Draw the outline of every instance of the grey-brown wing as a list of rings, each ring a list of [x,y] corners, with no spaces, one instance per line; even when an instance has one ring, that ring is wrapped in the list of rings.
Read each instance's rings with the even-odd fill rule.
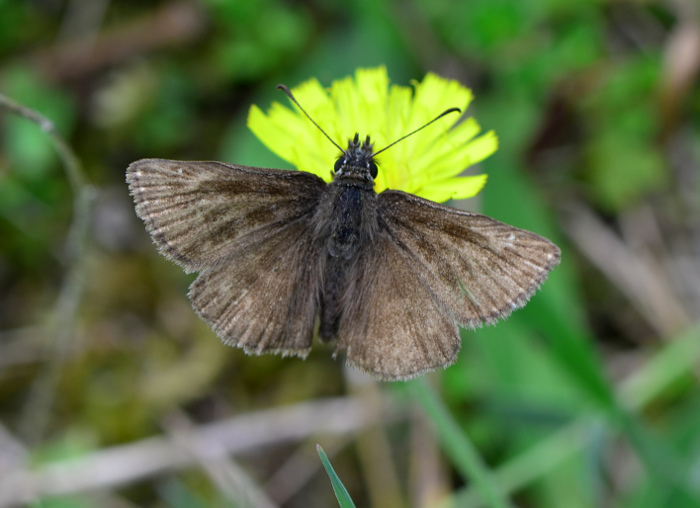
[[[479,214],[458,210],[398,191],[386,191],[379,195],[380,212],[385,228],[410,261],[423,282],[443,305],[449,310],[460,325],[474,327],[492,323],[524,305],[546,278],[551,269],[560,262],[560,249],[550,241],[534,233],[516,228]]]
[[[461,345],[457,326],[451,313],[419,275],[410,256],[390,236],[387,231],[381,231],[375,237],[375,242],[363,249],[351,273],[344,297],[344,309],[338,332],[337,351],[345,351],[347,363],[382,380],[404,380],[454,362]]]
[[[180,161],[156,159],[145,159],[132,163],[127,170],[127,181],[136,204],[136,211],[162,253],[182,266],[187,272],[198,271],[211,265],[221,258],[247,246],[273,236],[286,224],[308,215],[314,209],[325,186],[321,179],[309,173],[234,165],[216,162]]]
[[[317,257],[319,250],[311,239],[307,221],[302,219],[291,222],[278,229],[276,234],[256,243],[251,243],[218,261],[200,274],[191,286],[189,296],[197,312],[227,344],[243,348],[248,354],[278,353],[305,357],[311,348],[314,326],[317,313],[318,271]]]

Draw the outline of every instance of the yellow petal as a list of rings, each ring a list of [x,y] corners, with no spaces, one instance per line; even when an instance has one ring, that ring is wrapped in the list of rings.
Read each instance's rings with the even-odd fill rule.
[[[420,195],[427,199],[438,202],[443,202],[452,199],[464,199],[472,197],[479,193],[485,184],[487,179],[487,175],[483,174],[473,176],[455,177],[428,185],[421,189]]]

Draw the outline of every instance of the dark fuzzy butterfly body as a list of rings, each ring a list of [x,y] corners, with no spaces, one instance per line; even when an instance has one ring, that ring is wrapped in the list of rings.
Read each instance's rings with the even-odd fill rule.
[[[377,173],[376,166],[371,158],[372,148],[368,138],[361,146],[357,135],[350,143],[345,156],[339,159],[335,166],[333,182],[326,187],[313,221],[316,226],[314,234],[315,242],[326,255],[320,258],[320,292],[319,296],[320,314],[319,338],[325,341],[333,340],[337,334],[346,299],[353,297],[345,294],[345,289],[351,287],[350,281],[355,280],[359,277],[358,270],[362,269],[360,256],[363,246],[372,245],[379,230],[379,219],[377,211],[377,194],[373,191],[374,184],[373,180]]]
[[[547,239],[478,214],[458,210],[392,189],[376,194],[373,187],[377,171],[369,138],[362,144],[356,135],[336,164],[333,181],[328,184],[310,173],[233,165],[217,162],[188,162],[148,159],[130,164],[126,175],[139,215],[162,253],[191,272],[200,272],[188,293],[197,312],[225,342],[253,354],[272,353],[307,356],[316,330],[322,341],[336,340],[336,351],[344,351],[350,364],[383,380],[406,379],[454,362],[461,345],[457,325],[475,327],[492,323],[524,305],[559,261],[561,251]]]

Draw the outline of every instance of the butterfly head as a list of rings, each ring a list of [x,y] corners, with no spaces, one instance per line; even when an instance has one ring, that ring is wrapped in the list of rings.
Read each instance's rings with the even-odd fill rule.
[[[336,178],[363,180],[368,183],[373,184],[378,173],[378,169],[373,157],[373,146],[368,135],[362,143],[357,132],[353,139],[349,140],[348,147],[337,160],[334,166],[333,177]]]

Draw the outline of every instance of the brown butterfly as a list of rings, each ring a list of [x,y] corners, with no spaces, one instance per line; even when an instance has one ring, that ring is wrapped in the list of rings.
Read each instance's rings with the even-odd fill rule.
[[[276,353],[306,357],[317,334],[321,341],[336,340],[336,352],[344,350],[347,363],[382,380],[404,380],[455,362],[461,344],[457,324],[472,328],[498,321],[526,303],[560,259],[560,249],[545,238],[479,214],[451,208],[397,190],[373,191],[378,170],[369,136],[362,143],[357,133],[335,163],[333,180],[329,183],[307,172],[250,167],[219,162],[199,162],[145,159],[130,164],[126,177],[139,214],[161,253],[190,272],[201,272],[188,291],[195,310],[227,344],[242,348],[249,354]]]

